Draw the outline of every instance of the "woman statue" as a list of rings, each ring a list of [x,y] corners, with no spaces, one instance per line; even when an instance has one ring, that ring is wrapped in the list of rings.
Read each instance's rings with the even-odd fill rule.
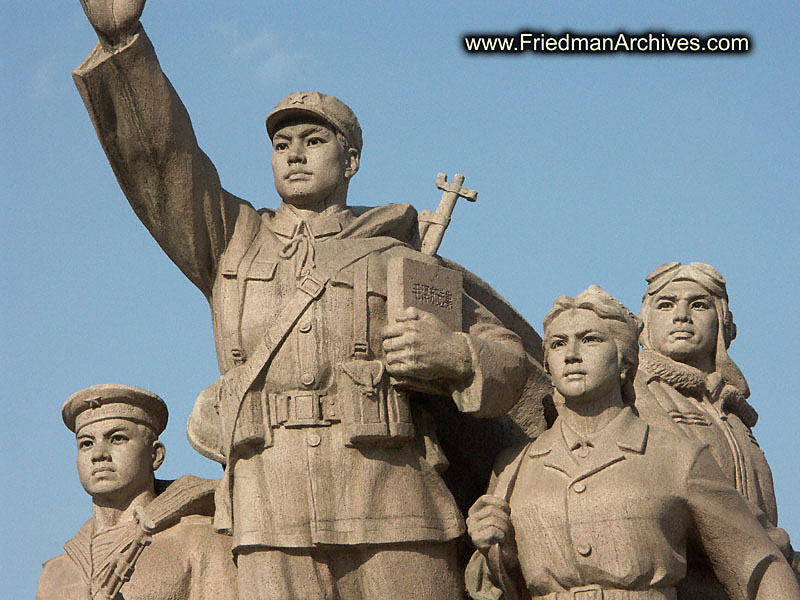
[[[544,360],[554,383],[558,420],[535,441],[499,459],[488,494],[481,497],[470,510],[467,524],[477,550],[466,571],[467,587],[474,600],[551,600],[676,600],[676,585],[686,576],[686,544],[695,538],[705,550],[718,578],[731,599],[800,599],[800,590],[788,564],[756,520],[743,499],[723,475],[708,447],[687,437],[652,426],[635,415],[630,405],[633,399],[633,382],[638,364],[638,327],[634,316],[615,299],[595,285],[577,297],[558,297],[544,321]]]

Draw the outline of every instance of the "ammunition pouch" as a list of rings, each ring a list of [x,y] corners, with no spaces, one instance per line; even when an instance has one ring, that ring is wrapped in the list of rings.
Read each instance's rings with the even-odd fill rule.
[[[340,403],[342,423],[345,429],[345,442],[347,446],[374,445],[391,446],[400,446],[414,438],[414,426],[412,420],[408,393],[390,385],[388,374],[382,361],[354,359],[339,364],[337,370],[336,395]]]

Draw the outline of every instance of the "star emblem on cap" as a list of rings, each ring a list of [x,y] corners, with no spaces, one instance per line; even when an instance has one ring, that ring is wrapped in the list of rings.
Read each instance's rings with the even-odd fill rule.
[[[89,409],[95,409],[100,407],[100,403],[101,397],[91,397],[84,400],[84,401]]]
[[[307,97],[307,95],[305,94],[299,94],[292,96],[289,100],[291,104],[304,104]]]

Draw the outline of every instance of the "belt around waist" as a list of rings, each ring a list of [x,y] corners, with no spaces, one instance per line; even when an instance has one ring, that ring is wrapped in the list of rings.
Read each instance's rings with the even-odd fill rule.
[[[604,588],[598,585],[589,585],[572,588],[570,590],[532,597],[532,600],[677,600],[676,588],[672,587],[644,590],[628,590]]]

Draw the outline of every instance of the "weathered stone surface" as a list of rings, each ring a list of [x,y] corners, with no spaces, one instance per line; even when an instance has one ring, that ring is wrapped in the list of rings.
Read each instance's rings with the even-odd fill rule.
[[[284,598],[295,593],[286,578],[296,557],[332,560],[352,545],[352,570],[367,579],[372,565],[383,564],[387,597],[404,597],[403,578],[390,579],[382,557],[362,563],[362,551],[396,553],[395,571],[412,570],[428,598],[456,598],[460,593],[460,577],[442,578],[442,572],[454,573],[455,540],[464,532],[463,518],[453,494],[438,473],[448,464],[437,439],[440,417],[455,446],[461,445],[466,417],[436,409],[443,404],[475,417],[500,417],[522,398],[526,428],[543,428],[541,400],[546,387],[527,329],[525,342],[478,299],[453,286],[448,323],[435,315],[428,302],[388,318],[390,262],[405,259],[440,270],[440,259],[434,255],[457,196],[475,197],[458,182],[440,182],[448,207],[428,224],[423,240],[416,210],[405,204],[373,208],[347,207],[348,182],[359,170],[363,139],[358,121],[350,108],[334,97],[311,91],[289,94],[267,117],[275,187],[283,202],[277,210],[256,209],[222,188],[214,166],[198,146],[186,110],[160,68],[155,52],[139,22],[144,0],[123,2],[88,0],[82,4],[101,41],[73,75],[121,187],[139,217],[163,249],[210,301],[221,378],[201,396],[189,423],[189,437],[201,453],[223,463],[226,472],[217,492],[215,527],[233,535],[233,551],[245,558],[238,564],[242,597]],[[299,595],[320,599],[347,583],[334,571],[326,571]],[[507,429],[525,435],[516,423],[490,423],[481,463],[498,448]],[[485,297],[501,306],[505,303],[486,286],[477,285]],[[465,473],[480,480],[480,469],[467,464]],[[461,505],[475,496],[456,489]]]
[[[727,349],[736,336],[736,326],[730,309],[725,280],[715,268],[706,264],[669,262],[655,269],[646,279],[648,284],[639,316],[642,323],[640,367],[635,382],[637,411],[647,421],[708,445],[712,454],[728,480],[742,495],[769,536],[791,562],[798,564],[788,534],[778,526],[778,513],[771,471],[752,431],[759,416],[748,402],[750,391],[744,376],[728,354]],[[699,548],[694,548],[691,554],[687,579],[679,585],[679,597],[688,600],[727,597]]]
[[[212,527],[215,481],[186,476],[172,482],[154,480],[154,472],[164,460],[164,445],[157,439],[167,422],[167,407],[158,396],[140,388],[118,385],[97,385],[78,392],[69,398],[61,410],[65,423],[76,434],[78,449],[78,471],[82,485],[92,498],[93,515],[65,545],[65,553],[44,563],[36,596],[37,600],[69,600],[133,598],[145,600],[203,600],[236,598],[236,573],[229,537],[216,533]]]
[[[243,598],[458,598],[462,591],[457,542],[464,530],[462,513],[484,489],[498,449],[525,441],[499,458],[490,489],[471,509],[470,533],[478,549],[466,577],[475,598],[515,597],[653,599],[798,597],[798,589],[779,551],[797,561],[785,532],[778,527],[771,473],[751,433],[756,417],[744,378],[724,351],[735,333],[722,277],[708,265],[670,263],[653,272],[643,308],[642,359],[637,375],[637,330],[629,312],[598,288],[573,299],[562,297],[545,320],[548,358],[556,385],[554,405],[538,334],[486,282],[436,254],[459,197],[475,201],[478,192],[464,188],[464,175],[436,177],[444,196],[436,212],[417,212],[410,206],[348,207],[348,184],[360,168],[363,134],[354,112],[337,98],[310,90],[289,94],[266,116],[279,209],[257,209],[223,189],[213,164],[198,146],[188,115],[162,70],[139,20],[145,0],[82,0],[100,43],[73,75],[116,176],[135,212],[167,254],[210,302],[221,377],[200,394],[187,427],[190,444],[225,467],[221,483],[185,477],[167,486],[151,477],[163,457],[163,445],[147,433],[163,430],[167,409],[145,390],[108,386],[77,395],[65,406],[65,422],[89,444],[127,432],[105,455],[78,463],[82,481],[93,498],[96,514],[66,546],[67,553],[46,564],[38,593],[43,597],[126,597],[159,598],[234,597],[233,576]],[[124,494],[112,485],[112,473],[128,476]],[[166,566],[167,577],[152,577],[158,566]],[[94,469],[101,459],[117,467]]]
[[[638,325],[630,311],[595,285],[575,298],[560,296],[545,319],[545,359],[555,386],[559,416],[553,427],[530,443],[500,457],[488,495],[482,496],[469,512],[469,534],[478,549],[466,572],[468,591],[475,600],[495,599],[502,589],[506,598],[561,598],[596,597],[641,600],[674,600],[685,573],[687,541],[701,544],[730,598],[800,598],[800,589],[788,564],[750,511],[742,496],[725,478],[708,447],[678,433],[651,426],[634,414],[632,381],[638,365]]]

